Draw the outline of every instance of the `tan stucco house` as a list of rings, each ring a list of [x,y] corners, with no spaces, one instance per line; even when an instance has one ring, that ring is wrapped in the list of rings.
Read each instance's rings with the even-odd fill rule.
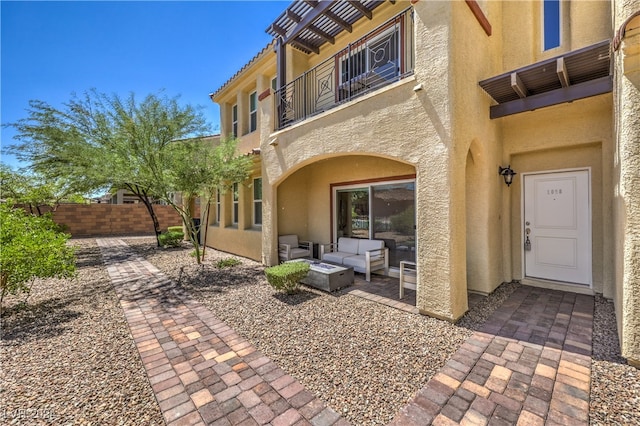
[[[417,262],[417,306],[422,313],[454,322],[466,312],[468,291],[490,293],[503,282],[518,280],[524,284],[590,294],[601,293],[615,302],[622,353],[632,363],[640,362],[640,0],[588,1],[363,1],[295,1],[266,29],[274,40],[210,97],[220,106],[221,134],[238,136],[242,153],[255,155],[255,169],[250,180],[219,196],[209,224],[208,245],[270,264],[278,263],[277,236],[290,233],[317,243],[331,243],[344,236],[384,240],[390,252],[390,275],[397,275],[400,260]]]

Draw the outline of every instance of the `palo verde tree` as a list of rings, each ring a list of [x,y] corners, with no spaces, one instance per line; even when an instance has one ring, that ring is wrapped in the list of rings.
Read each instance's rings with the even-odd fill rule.
[[[65,244],[70,236],[59,231],[58,227],[48,215],[38,216],[29,214],[19,207],[15,209],[5,203],[0,205],[0,281],[0,310],[6,294],[29,293],[33,281],[37,278],[44,278],[55,277],[59,278],[73,276],[75,272],[75,258],[73,249]]]
[[[49,179],[64,178],[74,187],[85,187],[88,192],[113,188],[124,188],[135,194],[146,207],[153,222],[156,238],[161,232],[160,225],[153,208],[154,188],[163,187],[157,183],[166,180],[170,147],[174,141],[191,137],[201,136],[209,132],[209,127],[201,111],[190,105],[180,105],[178,97],[170,97],[160,94],[151,94],[140,100],[132,93],[125,97],[100,93],[94,89],[87,92],[81,97],[75,95],[59,109],[41,101],[31,101],[27,117],[9,125],[17,130],[16,140],[20,141],[9,149],[17,158],[30,164],[32,170]]]
[[[55,211],[61,202],[71,202],[80,203],[84,202],[84,197],[76,191],[76,189],[69,186],[67,181],[62,179],[49,180],[40,175],[13,170],[8,166],[4,164],[0,166],[0,195],[3,200],[11,205],[19,205],[29,209],[30,213],[40,216],[44,213],[43,207],[49,207],[51,211]]]
[[[221,139],[220,144],[214,145],[205,139],[194,139],[182,141],[178,141],[169,148],[167,158],[166,179],[156,181],[157,186],[153,187],[154,192],[158,194],[180,214],[189,239],[194,245],[197,262],[201,263],[201,253],[198,238],[198,231],[192,220],[195,214],[191,210],[191,199],[199,196],[204,207],[205,227],[208,222],[208,208],[213,195],[218,191],[225,192],[234,183],[243,182],[248,178],[253,162],[251,157],[237,152],[237,140],[233,138]],[[175,192],[181,192],[183,202],[177,203],[171,194]]]

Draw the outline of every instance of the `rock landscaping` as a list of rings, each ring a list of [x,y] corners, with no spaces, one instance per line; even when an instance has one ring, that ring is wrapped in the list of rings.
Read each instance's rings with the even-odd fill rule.
[[[186,243],[179,248],[157,249],[153,238],[128,238],[127,244],[161,270],[308,389],[354,425],[385,425],[444,364],[458,348],[519,285],[506,283],[488,297],[481,297],[457,325],[423,316],[408,313],[347,294],[345,290],[330,294],[306,287],[292,296],[277,291],[267,284],[263,268],[259,263],[208,248],[205,263],[198,267]],[[165,424],[94,240],[73,240],[78,248],[78,278],[73,280],[44,280],[36,282],[26,305],[21,305],[18,298],[9,299],[2,317],[0,424],[31,424]],[[640,424],[640,371],[627,365],[619,355],[613,303],[598,296],[595,303],[590,418],[592,424]]]

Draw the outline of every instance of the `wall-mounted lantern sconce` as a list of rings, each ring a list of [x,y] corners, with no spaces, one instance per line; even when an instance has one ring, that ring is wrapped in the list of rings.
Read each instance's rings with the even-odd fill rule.
[[[504,167],[499,166],[499,173],[504,179],[505,184],[509,187],[511,184],[513,180],[513,176],[517,174],[517,173],[510,168],[510,165],[508,165],[507,168],[502,168]]]

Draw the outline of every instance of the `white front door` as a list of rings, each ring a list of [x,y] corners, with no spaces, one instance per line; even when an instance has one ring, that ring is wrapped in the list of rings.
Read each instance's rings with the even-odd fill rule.
[[[592,284],[591,247],[591,233],[590,174],[588,170],[524,175],[524,221],[522,230],[524,245],[525,277],[588,285]]]

